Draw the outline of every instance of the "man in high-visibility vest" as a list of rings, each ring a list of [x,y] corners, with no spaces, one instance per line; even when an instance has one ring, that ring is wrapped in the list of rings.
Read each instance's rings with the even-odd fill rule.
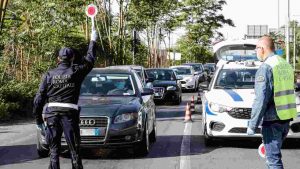
[[[267,165],[269,169],[283,169],[283,164],[281,158],[281,147],[283,142],[289,131],[289,124],[291,120],[296,117],[297,113],[296,108],[296,100],[294,92],[294,73],[291,65],[285,61],[282,57],[274,54],[275,47],[272,38],[265,36],[257,42],[256,50],[258,59],[263,62],[257,71],[255,79],[255,99],[252,107],[251,118],[248,125],[247,134],[250,135],[254,135],[256,129],[262,121],[262,129],[263,143],[265,144]]]

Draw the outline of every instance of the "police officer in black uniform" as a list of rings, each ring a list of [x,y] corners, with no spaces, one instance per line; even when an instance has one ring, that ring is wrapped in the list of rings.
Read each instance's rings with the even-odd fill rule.
[[[72,169],[81,169],[83,168],[81,159],[79,154],[80,140],[79,117],[80,117],[78,105],[77,105],[82,82],[87,74],[92,70],[96,58],[95,51],[95,43],[97,36],[96,32],[94,29],[91,34],[91,40],[87,54],[84,58],[82,64],[72,64],[74,57],[74,51],[69,48],[62,48],[59,52],[59,64],[56,68],[47,72],[44,76],[42,82],[34,100],[34,106],[33,110],[36,120],[37,128],[46,133],[46,140],[49,145],[50,151],[50,162],[49,169],[60,169],[59,156],[61,144],[61,137],[63,131],[67,144],[68,144],[72,160]],[[47,102],[47,107],[43,113],[43,107]]]

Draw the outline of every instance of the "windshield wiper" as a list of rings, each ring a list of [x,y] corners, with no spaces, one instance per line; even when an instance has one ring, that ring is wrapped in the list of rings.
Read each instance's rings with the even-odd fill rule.
[[[242,89],[254,89],[254,86],[240,86],[237,88]]]
[[[231,86],[215,86],[216,89],[235,89],[235,87]]]

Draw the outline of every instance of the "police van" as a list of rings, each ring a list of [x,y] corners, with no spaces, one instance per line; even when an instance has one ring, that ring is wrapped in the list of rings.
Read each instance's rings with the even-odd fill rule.
[[[226,42],[222,48],[222,46],[215,49],[215,53],[220,60],[217,64],[217,70],[209,86],[208,90],[204,92],[202,99],[202,130],[206,144],[210,144],[213,137],[223,138],[238,137],[261,137],[260,133],[261,127],[256,130],[256,134],[252,136],[248,136],[246,132],[247,131],[248,121],[250,120],[251,116],[252,105],[255,97],[254,87],[255,81],[255,74],[262,62],[257,60],[255,51],[256,43],[255,41],[250,42],[245,41],[244,42],[239,41],[238,43],[230,43]],[[295,133],[291,130],[288,137],[300,138],[300,134]],[[294,122],[299,120],[298,118]]]
[[[210,137],[215,137],[246,136],[246,132],[248,123],[251,117],[251,109],[254,99],[255,95],[254,90],[255,74],[261,63],[258,61],[228,61],[221,66],[220,66],[210,84],[208,91],[205,91],[204,93],[202,105],[202,113],[203,111],[202,124],[203,134],[205,137],[206,141],[210,139]]]

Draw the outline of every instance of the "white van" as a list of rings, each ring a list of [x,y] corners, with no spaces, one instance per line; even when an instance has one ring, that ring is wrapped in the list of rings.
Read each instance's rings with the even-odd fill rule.
[[[256,43],[254,42],[250,43],[246,41],[243,44],[241,40],[239,43],[234,43],[230,44],[229,42],[223,43],[223,47],[219,44],[218,48],[214,48],[216,56],[220,59],[217,65],[217,69],[213,78],[207,91],[204,91],[202,106],[202,131],[205,138],[205,143],[209,143],[213,137],[261,137],[260,127],[256,130],[256,134],[252,136],[248,136],[246,132],[247,131],[248,121],[250,120],[251,116],[252,105],[255,97],[254,87],[256,71],[262,63],[256,59],[256,55],[255,51]],[[287,137],[300,138],[300,133],[294,133],[291,129]],[[292,122],[293,123],[299,121],[299,117]]]

